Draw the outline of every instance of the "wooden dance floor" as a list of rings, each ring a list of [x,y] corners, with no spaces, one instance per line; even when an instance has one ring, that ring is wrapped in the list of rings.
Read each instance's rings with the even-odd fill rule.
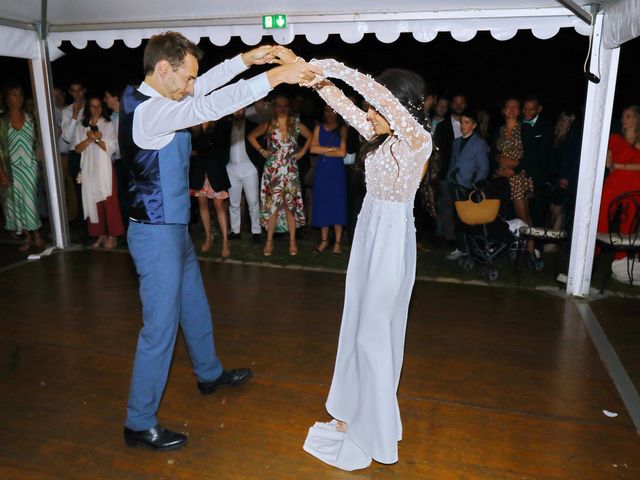
[[[640,478],[640,442],[633,423],[588,334],[574,303],[544,292],[417,281],[408,326],[404,368],[398,396],[405,430],[397,465],[374,464],[367,470],[349,473],[327,467],[301,450],[307,429],[315,420],[328,420],[323,405],[330,382],[337,343],[345,277],[339,274],[223,263],[202,263],[202,273],[213,311],[217,350],[227,368],[250,366],[256,374],[246,386],[205,396],[198,393],[183,341],[180,337],[159,417],[164,427],[189,433],[189,444],[180,451],[159,453],[124,446],[122,428],[137,333],[141,323],[136,276],[129,256],[118,252],[78,251],[63,253],[1,271],[0,278],[1,311],[0,316],[0,478],[5,479],[383,479],[592,479]],[[637,387],[640,376],[638,301],[612,299],[599,301],[592,309],[613,330],[612,340]],[[603,410],[619,414],[615,418],[604,415]]]

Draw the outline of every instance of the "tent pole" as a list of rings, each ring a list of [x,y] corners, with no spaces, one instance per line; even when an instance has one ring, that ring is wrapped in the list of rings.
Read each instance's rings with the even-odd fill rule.
[[[590,13],[584,9],[579,5],[572,0],[556,0],[562,5],[573,13],[587,24],[591,25],[592,21],[592,18]]]
[[[580,161],[579,176],[573,227],[571,253],[568,273],[567,294],[583,297],[589,295],[594,252],[605,167],[616,83],[620,49],[609,49],[601,48],[601,41],[604,15],[601,13],[596,16],[591,57],[591,70],[598,69],[601,79],[600,83],[589,82],[587,94]]]
[[[53,87],[48,47],[48,42],[46,38],[46,25],[37,25],[39,53],[39,58],[30,60],[30,67],[39,121],[40,133],[44,155],[45,171],[49,204],[50,220],[55,246],[59,248],[67,248],[70,243],[70,237],[66,207],[64,180],[57,147],[57,130],[54,112]]]

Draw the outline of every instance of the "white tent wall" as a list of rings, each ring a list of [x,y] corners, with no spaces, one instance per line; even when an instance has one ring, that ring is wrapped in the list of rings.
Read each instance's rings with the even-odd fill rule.
[[[615,2],[610,2],[606,6],[606,19],[603,31],[603,44],[605,48],[610,49],[619,47],[626,42],[640,36],[640,0],[619,0]]]
[[[38,58],[39,54],[37,43],[38,37],[36,31],[2,25],[0,25],[0,56],[14,57],[28,59]]]

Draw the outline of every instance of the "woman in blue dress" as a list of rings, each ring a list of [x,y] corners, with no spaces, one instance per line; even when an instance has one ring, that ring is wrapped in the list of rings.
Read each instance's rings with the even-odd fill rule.
[[[321,229],[321,242],[315,251],[319,253],[323,252],[329,247],[329,229],[332,225],[335,230],[335,243],[332,249],[333,254],[340,256],[343,227],[347,221],[346,180],[343,159],[346,154],[347,132],[347,127],[343,124],[338,115],[328,104],[324,110],[323,122],[315,127],[311,146],[311,153],[318,155],[316,160],[312,202],[312,225]]]

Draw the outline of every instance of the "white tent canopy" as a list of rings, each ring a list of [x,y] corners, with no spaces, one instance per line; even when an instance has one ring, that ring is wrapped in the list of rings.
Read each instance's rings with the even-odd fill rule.
[[[366,33],[373,33],[381,42],[394,42],[403,32],[410,32],[418,42],[432,41],[439,32],[449,32],[458,41],[469,41],[480,31],[489,31],[497,40],[510,40],[519,30],[528,29],[539,38],[551,38],[562,28],[573,28],[582,35],[593,34],[592,70],[601,74],[600,84],[591,83],[588,89],[577,204],[567,291],[573,295],[588,295],[597,221],[620,44],[640,34],[640,0],[517,0],[399,0],[383,3],[370,0],[326,0],[322,2],[235,0],[183,0],[179,2],[164,0],[25,0],[0,2],[0,55],[30,58],[41,125],[52,214],[52,224],[57,246],[63,248],[69,244],[63,189],[57,156],[52,112],[50,59],[62,55],[58,48],[64,40],[83,49],[91,40],[108,49],[117,39],[134,48],[155,33],[169,29],[177,30],[196,42],[207,36],[215,45],[225,45],[231,37],[238,36],[249,46],[271,38],[286,45],[297,35],[304,35],[311,43],[322,44],[330,34],[338,34],[347,43],[359,42]],[[284,30],[262,30],[262,14],[286,13],[288,25]]]
[[[269,3],[252,0],[221,1],[201,0],[189,0],[185,2],[112,0],[105,2],[86,0],[51,0],[47,2],[46,21],[49,27],[49,45],[52,52],[65,40],[71,41],[76,48],[84,48],[89,40],[95,40],[102,48],[109,48],[115,40],[122,40],[130,47],[137,47],[142,40],[169,27],[178,29],[189,38],[196,41],[207,36],[216,45],[226,45],[232,36],[239,36],[249,46],[260,42],[264,35],[271,35],[279,43],[288,43],[297,35],[303,35],[312,43],[318,44],[324,42],[329,34],[339,34],[346,43],[359,42],[365,33],[374,33],[381,42],[394,42],[402,32],[411,32],[417,41],[430,42],[440,32],[450,32],[456,40],[465,41],[472,39],[478,31],[489,31],[497,40],[509,40],[521,29],[529,29],[539,38],[545,39],[554,36],[561,28],[572,27],[586,35],[590,27],[555,0],[538,1],[526,0],[491,0],[477,1],[455,0],[405,0],[393,2],[392,7],[380,6],[369,0],[326,0],[322,2],[307,2],[284,0]],[[10,20],[4,24],[29,28],[41,21],[40,0],[23,0],[0,5],[0,19]],[[262,29],[261,16],[273,13],[287,13],[289,27],[282,31],[267,32]],[[0,54],[23,56],[33,52],[23,51],[18,55],[10,50],[14,45],[1,43]],[[24,32],[24,45],[34,36],[29,32]],[[582,6],[599,2],[578,1]],[[16,36],[17,31],[5,32]]]

